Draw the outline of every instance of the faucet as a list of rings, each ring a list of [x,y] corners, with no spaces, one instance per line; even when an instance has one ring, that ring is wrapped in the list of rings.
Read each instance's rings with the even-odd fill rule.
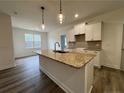
[[[54,47],[54,51],[56,51],[56,45],[57,43],[60,48],[60,46],[59,42],[55,42]]]

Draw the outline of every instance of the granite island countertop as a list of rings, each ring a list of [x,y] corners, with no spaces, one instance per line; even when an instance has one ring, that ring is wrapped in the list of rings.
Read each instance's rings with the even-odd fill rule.
[[[39,55],[44,56],[57,61],[65,64],[76,68],[80,68],[84,66],[86,65],[84,64],[86,64],[92,60],[96,55],[94,54],[80,53],[75,52],[63,53],[56,53],[51,50],[44,50],[40,51],[42,50],[33,51]]]

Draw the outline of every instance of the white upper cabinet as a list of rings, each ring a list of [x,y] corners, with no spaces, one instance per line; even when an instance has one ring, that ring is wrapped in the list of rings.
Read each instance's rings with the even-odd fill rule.
[[[92,41],[93,39],[93,34],[92,27],[93,29],[92,25],[86,25],[86,33],[85,31],[86,35],[85,37],[86,41]]]
[[[102,28],[101,30],[102,23],[100,22],[98,23],[87,25],[86,26],[86,33],[85,31],[86,35],[86,41],[96,41],[101,40],[101,32]]]
[[[75,29],[72,29],[68,31],[67,34],[67,41],[70,42],[74,42],[75,41],[74,30]]]
[[[76,25],[74,27],[74,35],[85,34],[85,23],[80,24]]]

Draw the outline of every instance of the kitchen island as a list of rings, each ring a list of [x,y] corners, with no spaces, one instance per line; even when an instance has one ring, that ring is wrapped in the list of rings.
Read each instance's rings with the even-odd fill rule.
[[[94,71],[93,66],[95,59],[94,61],[94,57],[97,56],[93,54],[81,53],[72,52],[66,53],[56,53],[51,50],[45,50],[41,51],[34,51],[39,55],[40,69],[43,72],[50,78],[59,86],[67,93],[90,93],[91,90],[93,86],[92,87],[93,81],[93,73]]]

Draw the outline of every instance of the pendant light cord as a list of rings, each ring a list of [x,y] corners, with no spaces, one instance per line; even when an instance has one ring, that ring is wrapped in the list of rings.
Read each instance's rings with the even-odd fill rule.
[[[62,1],[60,0],[60,13],[62,13]]]
[[[44,9],[46,8],[42,7],[41,6],[42,12],[42,24],[44,24]]]

